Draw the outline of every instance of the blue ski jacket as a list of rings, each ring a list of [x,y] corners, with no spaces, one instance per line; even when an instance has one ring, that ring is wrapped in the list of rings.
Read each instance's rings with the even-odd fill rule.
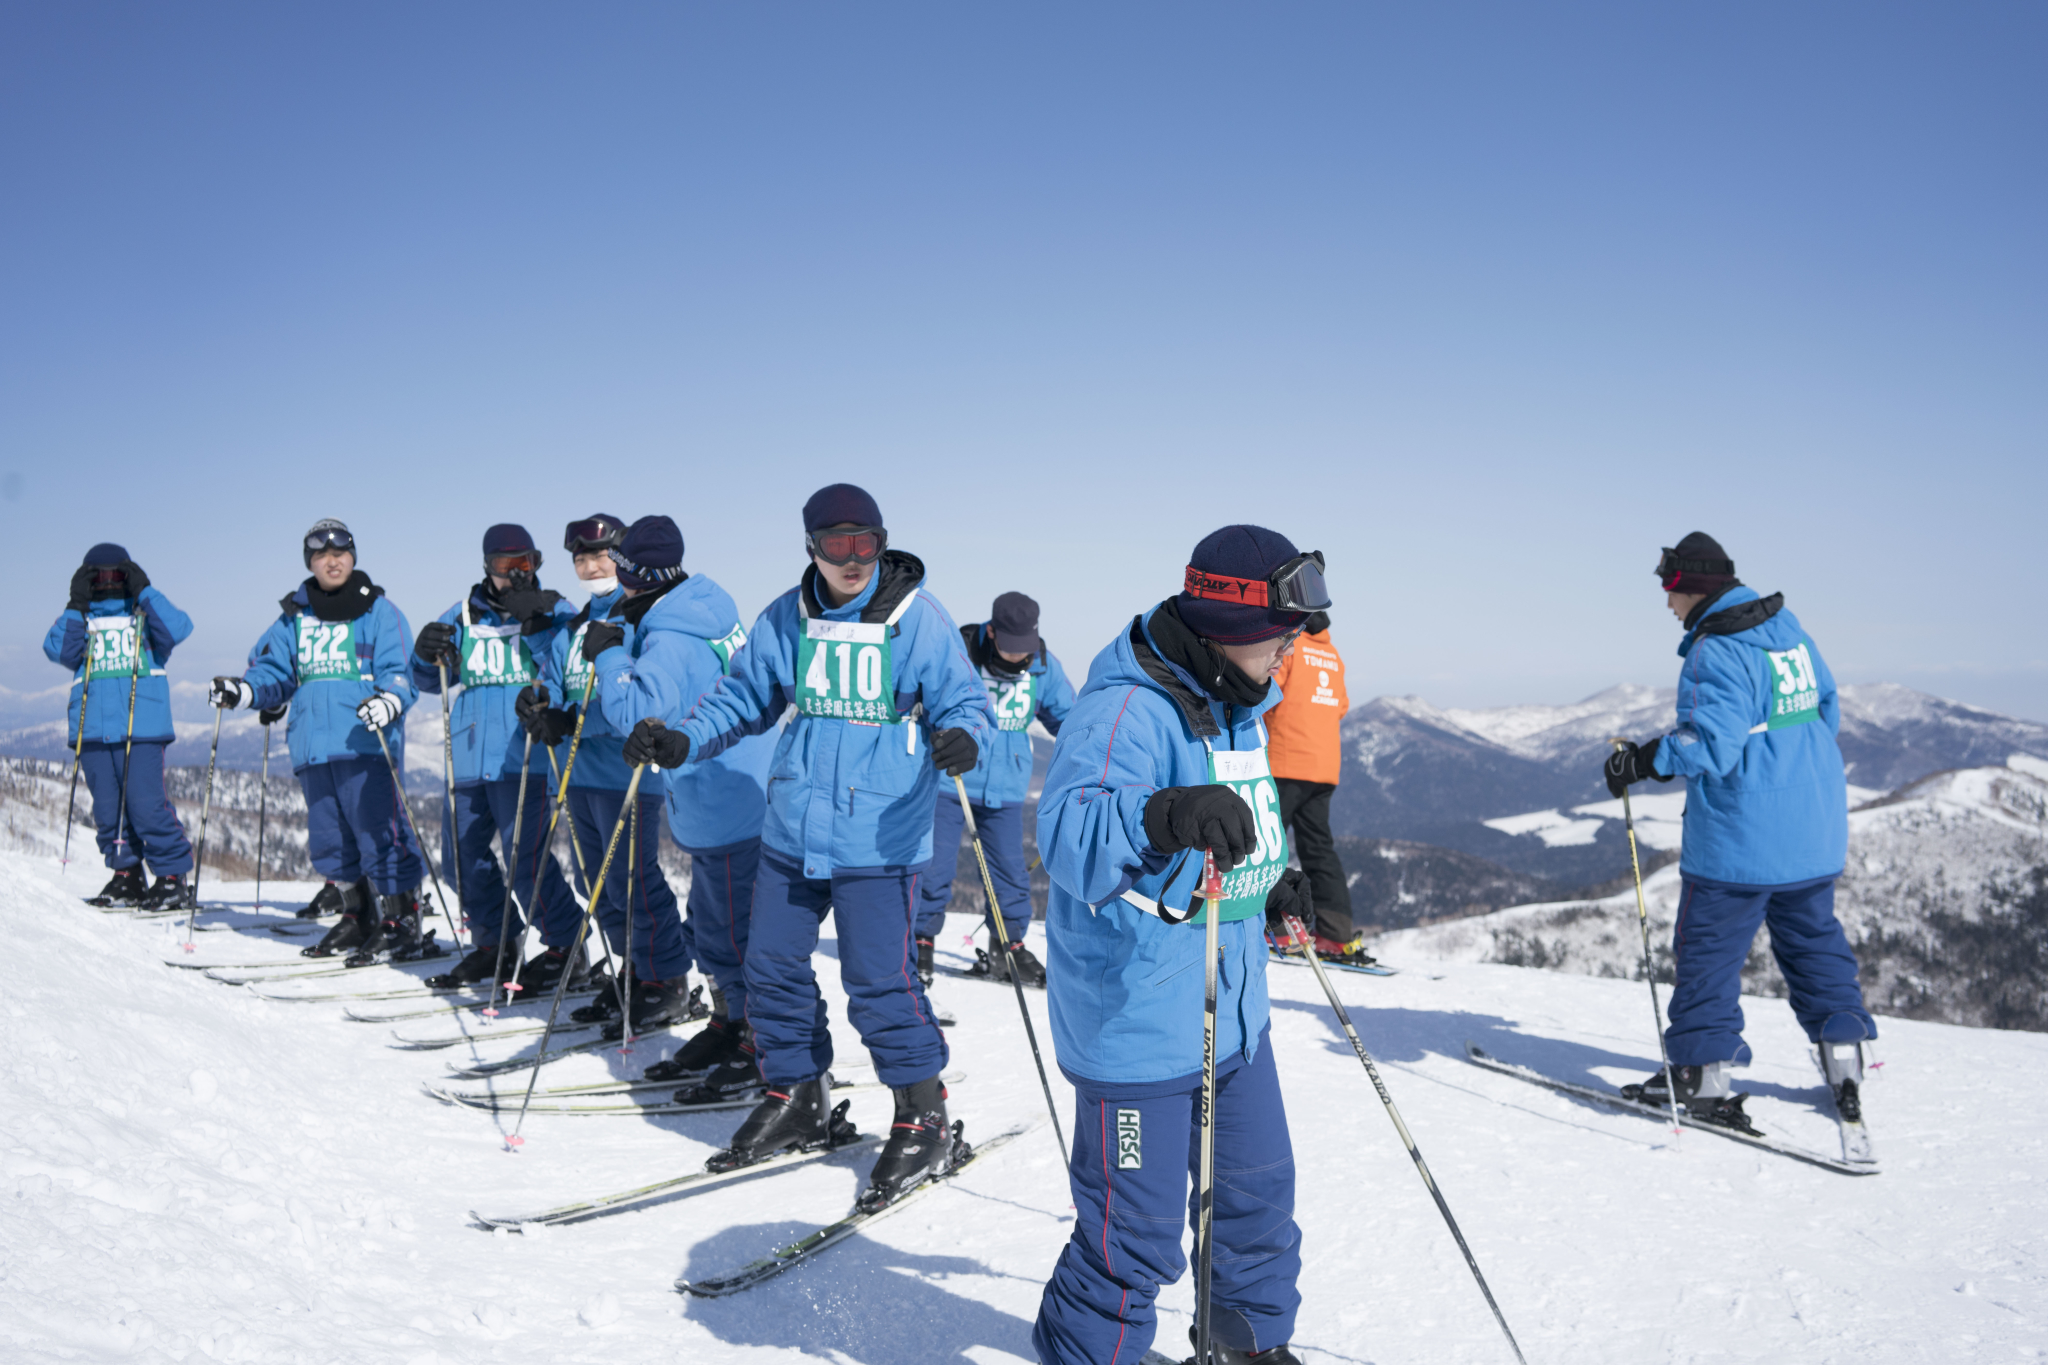
[[[576,713],[592,673],[582,654],[583,635],[590,621],[612,621],[626,600],[623,589],[615,588],[604,594],[593,594],[552,639],[544,662],[544,677],[553,704]],[[584,718],[583,742],[577,744],[573,771],[568,770],[572,739],[566,738],[556,748],[556,768],[566,771],[571,788],[622,791],[629,785],[630,772],[621,755],[624,735],[614,731],[603,721],[601,697],[593,685],[587,714]],[[661,791],[660,774],[651,772],[643,780],[643,789]],[[593,745],[589,742],[595,733],[605,735],[607,742]],[[629,644],[633,627],[627,626]]]
[[[407,712],[419,695],[410,675],[412,635],[404,615],[359,569],[335,596],[345,603],[334,620],[315,615],[309,595],[310,578],[280,601],[281,614],[251,650],[243,678],[254,690],[254,708],[270,708],[290,703],[287,738],[293,770],[356,756],[383,756],[378,738],[355,716],[356,707],[376,691],[390,693]],[[392,759],[403,773],[404,728],[402,721],[385,731]]]
[[[961,627],[962,641],[986,688],[994,722],[990,743],[983,747],[975,769],[963,777],[970,801],[993,810],[1025,800],[1034,763],[1028,725],[1036,718],[1055,738],[1076,697],[1059,661],[1043,647],[1023,665],[1021,672],[1008,669],[996,654],[983,624],[977,623]]]
[[[520,669],[508,666],[512,652],[523,645],[531,657],[530,682],[545,678],[544,661],[557,636],[578,613],[565,602],[556,603],[551,624],[522,636],[520,623],[491,604],[488,580],[473,587],[467,599],[448,608],[436,620],[458,626],[457,647],[462,664],[451,672],[450,735],[453,754],[453,784],[460,787],[496,780],[518,780],[526,740],[516,714],[516,700],[525,683],[516,679]],[[411,677],[422,695],[440,695],[440,670],[413,653],[409,661]],[[548,773],[547,752],[537,747],[526,764],[529,773]],[[463,683],[463,677],[502,677],[510,680]]]
[[[1203,1069],[1204,925],[1163,921],[1158,905],[1182,917],[1200,884],[1203,862],[1199,854],[1164,855],[1151,844],[1144,827],[1145,804],[1157,789],[1210,783],[1209,749],[1256,749],[1266,741],[1261,716],[1281,700],[1276,687],[1255,707],[1235,707],[1209,697],[1190,674],[1162,656],[1149,629],[1156,606],[1099,653],[1059,734],[1038,807],[1037,840],[1051,883],[1047,911],[1048,1005],[1058,1059],[1065,1072],[1088,1080],[1138,1084],[1189,1077]],[[1269,1017],[1263,916],[1219,924],[1217,1055],[1253,1058]]]
[[[685,578],[641,607],[642,598],[630,599],[619,609],[629,628],[627,643],[604,651],[594,663],[598,679],[595,704],[616,741],[607,739],[608,752],[642,719],[652,717],[679,729],[690,708],[721,679],[748,639],[732,598],[713,579],[697,574]],[[759,837],[765,811],[765,786],[774,740],[757,735],[733,744],[714,756],[666,774],[653,769],[643,778],[641,792],[650,791],[650,781],[666,783],[669,827],[679,847],[695,850],[719,848]],[[585,744],[591,739],[586,721]]]
[[[793,703],[799,706],[776,742],[767,781],[763,847],[801,868],[806,879],[829,879],[835,869],[914,866],[930,861],[934,804],[940,778],[919,732],[960,727],[985,749],[992,728],[986,693],[962,646],[957,627],[941,604],[923,589],[924,565],[906,552],[886,550],[867,588],[845,606],[825,610],[815,589],[815,566],[806,569],[803,581],[766,607],[726,675],[694,704],[683,726],[691,741],[690,765],[713,758],[743,738],[767,731]],[[890,696],[895,721],[860,720],[805,712],[796,674],[800,648],[813,622],[881,625],[888,644]]]
[[[1746,886],[1778,886],[1840,875],[1848,844],[1845,766],[1836,739],[1841,724],[1836,684],[1819,650],[1777,593],[1761,600],[1753,590],[1738,585],[1721,596],[1682,641],[1676,728],[1661,739],[1654,762],[1657,773],[1687,780],[1681,871],[1686,877]]]
[[[84,612],[68,608],[55,621],[44,642],[45,657],[73,671],[74,680],[67,708],[67,745],[79,743],[81,702],[90,708],[84,722],[84,740],[119,744],[129,738],[130,677],[134,678],[134,739],[165,743],[175,738],[165,666],[175,646],[191,635],[192,620],[152,585],[135,599],[113,598],[90,601]],[[99,647],[91,653],[100,666],[88,683],[88,635],[96,638]],[[140,610],[144,627],[140,641],[135,634],[134,616]]]

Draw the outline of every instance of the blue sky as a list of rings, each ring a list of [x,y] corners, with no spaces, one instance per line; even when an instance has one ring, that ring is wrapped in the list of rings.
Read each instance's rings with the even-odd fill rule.
[[[1189,546],[1220,523],[1252,519],[1327,552],[1354,697],[1412,691],[1447,706],[1571,700],[1617,681],[1670,682],[1676,633],[1649,574],[1659,547],[1696,528],[1719,535],[1753,586],[1784,591],[1844,681],[1889,680],[2048,720],[2041,525],[2048,490],[2047,11],[2037,6],[1244,5],[10,5],[0,8],[0,523],[7,576],[0,682],[23,691],[63,681],[38,648],[86,545],[121,540],[199,624],[176,674],[233,670],[302,571],[298,535],[326,514],[355,527],[365,568],[419,625],[473,582],[482,527],[520,519],[549,547],[573,515],[670,513],[686,531],[689,567],[724,582],[751,616],[801,570],[799,505],[822,482],[863,482],[961,620],[1012,588],[1042,601],[1047,639],[1076,674],[1129,615],[1174,590]]]

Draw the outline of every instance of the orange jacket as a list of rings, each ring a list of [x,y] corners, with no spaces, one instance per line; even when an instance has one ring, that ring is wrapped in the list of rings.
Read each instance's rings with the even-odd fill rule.
[[[1340,781],[1341,753],[1339,722],[1349,709],[1341,659],[1326,631],[1317,635],[1303,635],[1273,678],[1284,699],[1264,716],[1269,735],[1269,757],[1275,777],[1330,784]]]

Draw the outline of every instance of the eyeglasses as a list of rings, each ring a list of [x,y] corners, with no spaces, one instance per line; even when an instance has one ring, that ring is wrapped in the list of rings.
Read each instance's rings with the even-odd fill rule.
[[[355,553],[355,544],[351,535],[345,528],[329,528],[311,532],[305,537],[304,548],[308,557],[327,551]]]
[[[1264,607],[1282,612],[1305,613],[1326,610],[1332,605],[1324,576],[1324,556],[1319,550],[1288,559],[1263,581],[1204,572],[1191,565],[1185,569],[1184,590],[1193,597]]]
[[[813,556],[834,565],[869,564],[877,560],[887,547],[886,529],[878,527],[838,527],[806,534],[806,547]]]
[[[564,547],[574,555],[611,549],[623,542],[625,527],[610,517],[599,515],[569,523],[565,533]]]
[[[536,552],[530,555],[525,554],[488,556],[485,561],[486,571],[491,575],[510,578],[516,575],[534,575],[541,563],[541,556]]]

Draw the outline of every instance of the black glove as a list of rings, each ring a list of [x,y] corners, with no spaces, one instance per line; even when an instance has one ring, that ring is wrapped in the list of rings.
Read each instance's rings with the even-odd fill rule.
[[[625,742],[621,753],[629,765],[651,764],[662,769],[678,769],[687,762],[691,746],[687,734],[679,730],[669,730],[661,720],[650,717],[638,721]]]
[[[951,776],[958,776],[972,770],[978,761],[979,751],[977,743],[968,731],[958,728],[948,728],[935,731],[931,741],[931,753],[934,764]]]
[[[150,581],[144,570],[132,560],[125,560],[119,566],[126,579],[126,595],[131,598],[138,598],[144,590],[150,586]]]
[[[594,663],[604,650],[625,644],[625,632],[623,627],[609,621],[591,621],[585,628],[582,643],[582,652],[585,660]]]
[[[274,707],[259,709],[257,718],[262,726],[270,726],[287,714],[288,706],[282,705]]]
[[[552,622],[552,614],[555,606],[563,600],[561,593],[535,587],[513,586],[498,596],[498,604],[505,613],[521,623],[522,635],[531,635],[546,629]]]
[[[1198,786],[1158,789],[1147,802],[1143,821],[1147,837],[1160,852],[1172,853],[1186,848],[1212,851],[1218,870],[1225,873],[1244,861],[1258,845],[1257,818],[1249,805],[1229,787],[1217,783]]]
[[[1647,779],[1667,781],[1672,779],[1656,774],[1653,769],[1654,759],[1661,741],[1661,736],[1641,746],[1626,742],[1607,756],[1604,767],[1606,784],[1612,796],[1619,798],[1627,787]]]
[[[67,605],[67,609],[80,611],[82,615],[89,606],[95,569],[91,566],[82,564],[75,572],[71,580]]]
[[[456,644],[457,629],[453,624],[436,620],[429,623],[422,628],[416,640],[415,652],[418,657],[429,664],[444,662],[455,665],[460,661]]]
[[[515,701],[515,713],[524,731],[537,743],[550,747],[557,745],[574,728],[574,715],[568,710],[548,707],[549,696],[544,685],[536,683],[522,689]]]
[[[1314,905],[1310,882],[1303,870],[1288,868],[1282,871],[1279,879],[1269,891],[1264,908],[1268,929],[1284,942],[1288,940],[1290,933],[1285,921],[1291,916],[1306,928],[1313,923]]]

